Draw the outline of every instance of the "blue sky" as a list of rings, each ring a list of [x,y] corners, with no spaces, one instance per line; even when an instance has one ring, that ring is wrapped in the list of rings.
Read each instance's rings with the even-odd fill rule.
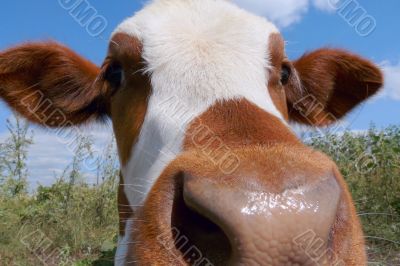
[[[372,60],[383,67],[388,82],[382,95],[370,101],[354,112],[346,120],[351,129],[358,130],[367,129],[371,122],[381,127],[393,124],[400,124],[400,34],[398,34],[400,1],[396,0],[375,1],[371,0],[347,0],[359,4],[376,22],[376,28],[369,36],[363,37],[358,34],[354,28],[350,26],[337,10],[334,10],[327,4],[335,0],[234,0],[242,7],[272,19],[280,28],[287,42],[287,52],[290,58],[295,59],[306,51],[321,47],[336,47],[345,48],[360,54]],[[68,1],[43,0],[39,1],[16,0],[3,2],[0,11],[0,50],[25,41],[46,40],[53,39],[65,44],[84,56],[98,64],[102,62],[108,45],[107,41],[114,28],[125,18],[130,16],[142,6],[143,1],[132,0],[106,1],[88,1],[107,22],[107,27],[100,37],[92,37],[87,32],[59,3]],[[55,142],[54,149],[45,151],[39,147],[42,141],[46,142],[55,137],[37,129],[35,134],[40,137],[32,154],[46,154],[56,159],[59,166],[68,161],[68,155],[56,153],[60,150]],[[36,177],[45,175],[50,177],[54,168],[46,158],[41,158],[40,166],[33,165]],[[10,110],[0,100],[0,139],[5,136],[6,126],[5,120],[11,115]],[[108,134],[101,133],[95,133],[103,137]],[[91,128],[91,132],[98,130]]]

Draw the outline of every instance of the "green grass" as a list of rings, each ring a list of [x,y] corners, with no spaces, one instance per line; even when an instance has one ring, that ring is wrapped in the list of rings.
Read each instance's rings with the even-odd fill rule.
[[[116,191],[118,178],[118,167],[112,145],[106,148],[104,155],[98,158],[98,177],[103,181],[96,185],[88,185],[83,182],[81,165],[82,159],[90,150],[91,143],[90,138],[83,138],[78,146],[75,158],[55,184],[50,187],[40,187],[33,193],[27,193],[26,182],[29,172],[24,161],[30,156],[26,152],[30,142],[21,141],[28,135],[21,130],[19,142],[24,145],[16,145],[11,142],[17,138],[10,138],[4,145],[8,145],[8,152],[0,153],[0,228],[0,265],[40,265],[44,259],[48,265],[113,265],[112,261],[116,246],[118,223]],[[337,163],[348,183],[352,193],[367,236],[369,259],[372,265],[400,265],[400,238],[400,127],[392,127],[381,130],[377,130],[372,127],[367,133],[357,135],[350,133],[338,136],[333,134],[314,135],[307,140],[308,144],[330,155]],[[21,160],[17,163],[13,163],[17,157]],[[12,173],[18,172],[18,179]]]

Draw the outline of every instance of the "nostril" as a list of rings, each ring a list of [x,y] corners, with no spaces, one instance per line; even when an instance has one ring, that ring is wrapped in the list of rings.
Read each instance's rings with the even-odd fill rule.
[[[266,186],[249,186],[249,182],[243,182],[238,178],[222,182],[217,179],[199,178],[184,174],[183,183],[183,190],[180,194],[176,208],[180,213],[176,217],[182,219],[175,223],[191,240],[208,257],[221,259],[216,262],[212,261],[215,265],[284,265],[288,260],[305,266],[310,260],[308,253],[308,246],[300,246],[298,240],[311,233],[321,247],[318,251],[329,250],[329,237],[336,217],[341,191],[336,179],[330,175],[306,186],[298,186],[279,193],[270,192]],[[325,260],[327,254],[323,253],[320,259]],[[222,258],[217,256],[223,254]]]
[[[185,261],[190,265],[210,265],[208,263],[215,265],[226,265],[226,264],[231,256],[232,249],[229,241],[226,235],[220,227],[209,219],[191,208],[186,204],[182,193],[179,193],[175,198],[173,206],[172,217],[172,230],[176,249],[180,252]]]

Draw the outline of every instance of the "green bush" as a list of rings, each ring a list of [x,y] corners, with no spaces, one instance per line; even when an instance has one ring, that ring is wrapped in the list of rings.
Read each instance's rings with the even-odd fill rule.
[[[368,252],[371,261],[382,262],[386,265],[400,265],[400,146],[400,127],[394,126],[378,131],[373,125],[369,131],[361,133],[347,132],[342,135],[334,134],[316,134],[308,138],[308,144],[324,152],[332,157],[339,167],[349,186],[362,222],[368,245]]]

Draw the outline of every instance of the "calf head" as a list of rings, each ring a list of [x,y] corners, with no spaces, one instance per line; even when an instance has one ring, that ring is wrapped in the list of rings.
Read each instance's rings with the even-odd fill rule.
[[[175,265],[180,262],[186,265],[340,265],[362,265],[366,262],[362,232],[348,188],[334,163],[326,156],[303,145],[289,128],[288,123],[294,122],[315,126],[329,126],[380,89],[383,83],[381,72],[369,61],[343,50],[323,49],[306,54],[296,61],[290,61],[285,55],[283,38],[275,26],[263,18],[249,14],[226,1],[201,0],[157,0],[120,25],[112,36],[104,64],[99,68],[58,43],[29,43],[0,53],[0,96],[14,109],[31,121],[49,127],[69,127],[96,119],[110,117],[113,123],[121,165],[121,183],[119,191],[120,235],[116,264],[161,265]]]

